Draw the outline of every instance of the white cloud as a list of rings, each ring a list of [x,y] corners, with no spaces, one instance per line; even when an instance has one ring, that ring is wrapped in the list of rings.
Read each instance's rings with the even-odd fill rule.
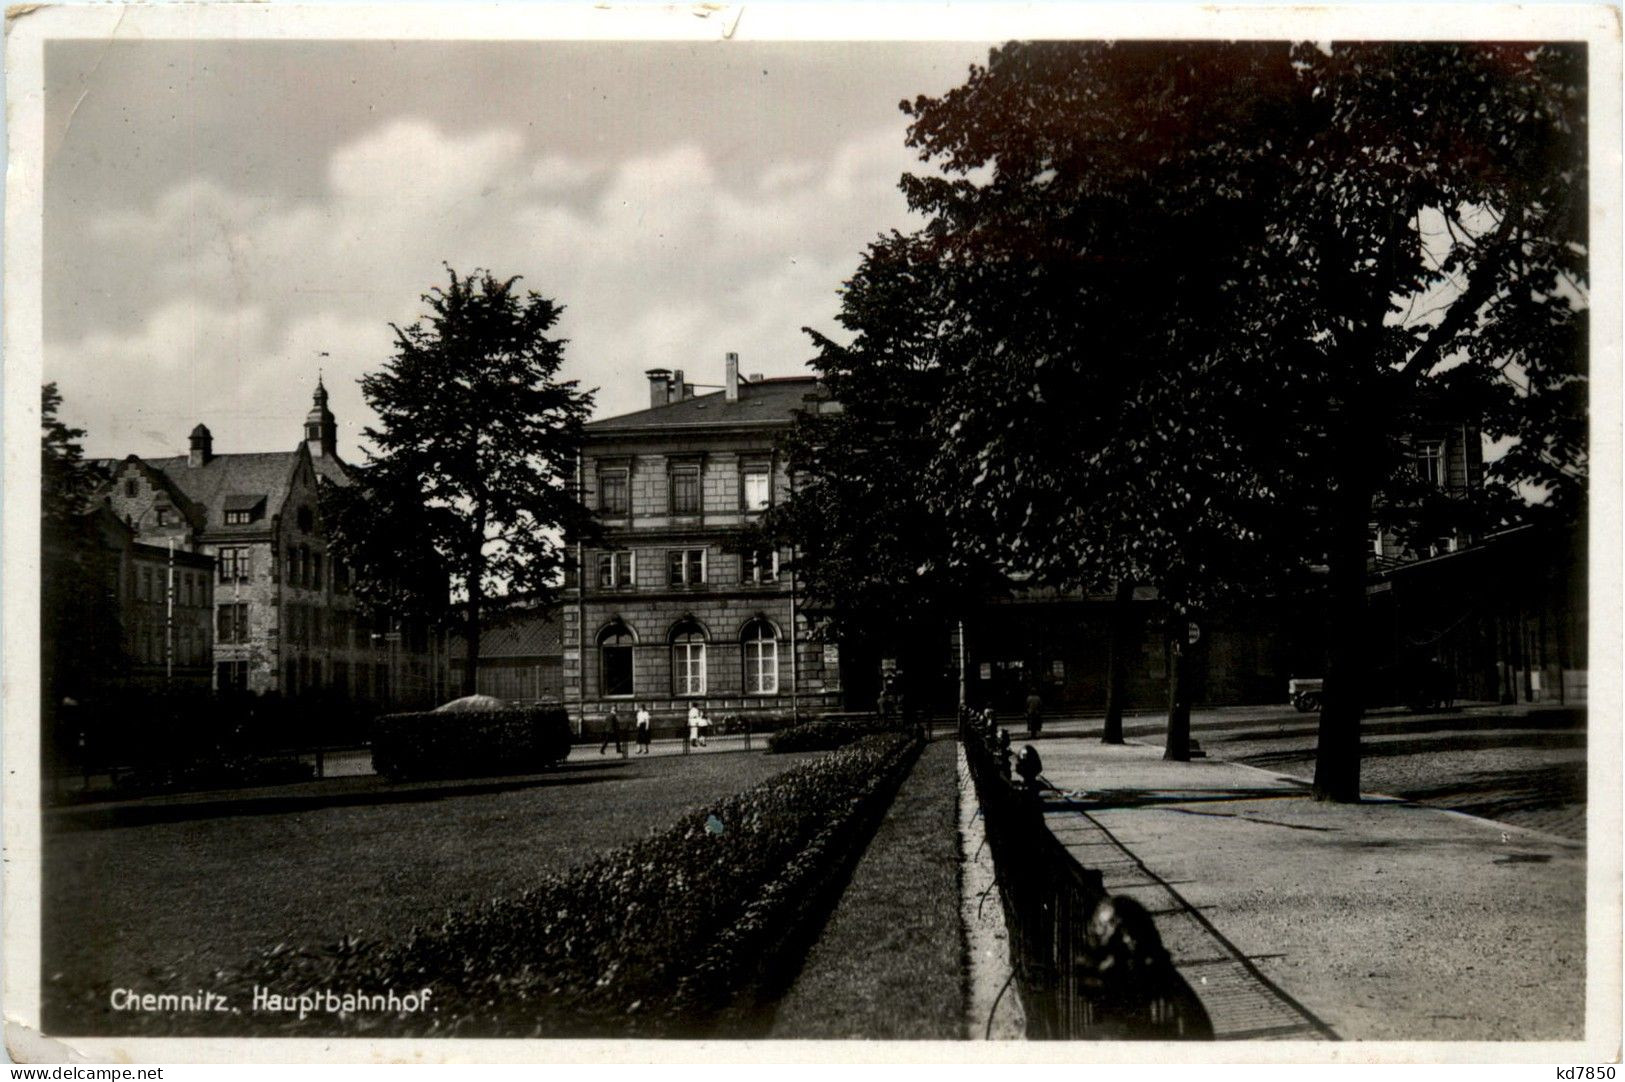
[[[88,235],[149,269],[145,284],[158,306],[122,327],[47,344],[47,378],[60,378],[70,419],[88,428],[92,454],[177,453],[192,422],[208,418],[223,451],[281,447],[296,439],[316,365],[324,365],[346,443],[366,420],[355,379],[389,357],[389,321],[408,321],[420,313],[419,295],[444,279],[441,263],[525,276],[527,285],[568,307],[559,331],[571,338],[566,374],[601,388],[600,415],[641,408],[648,392],[640,374],[648,367],[683,367],[697,383],[718,382],[725,350],[740,351],[746,371],[797,373],[810,352],[802,324],[828,325],[837,308],[836,290],[874,234],[907,221],[896,177],[913,164],[895,129],[856,133],[825,162],[785,162],[739,177],[699,145],[680,144],[611,162],[530,151],[511,130],[448,132],[422,120],[397,118],[336,149],[327,163],[328,190],[318,199],[276,201],[196,180],[177,185],[141,214],[89,213]]]

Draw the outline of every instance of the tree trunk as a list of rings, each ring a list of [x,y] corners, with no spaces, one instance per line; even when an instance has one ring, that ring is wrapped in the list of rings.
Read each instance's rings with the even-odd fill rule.
[[[1168,679],[1169,687],[1169,701],[1164,759],[1175,761],[1190,761],[1190,694],[1191,646],[1186,642],[1183,622],[1170,626]]]
[[[1371,485],[1361,469],[1360,455],[1350,456],[1354,466],[1334,489],[1334,534],[1329,558],[1330,594],[1328,661],[1319,725],[1313,792],[1317,800],[1351,803],[1360,800],[1360,729],[1364,705],[1364,690],[1368,671],[1365,586],[1367,541],[1371,509]]]
[[[477,667],[480,654],[481,614],[477,592],[471,592],[464,629],[466,649],[461,695],[468,696],[477,694]]]
[[[1134,582],[1125,579],[1118,582],[1112,606],[1109,643],[1106,711],[1104,723],[1103,742],[1107,744],[1124,744],[1123,715],[1127,689],[1128,658],[1132,649],[1138,646],[1138,626],[1132,610]]]

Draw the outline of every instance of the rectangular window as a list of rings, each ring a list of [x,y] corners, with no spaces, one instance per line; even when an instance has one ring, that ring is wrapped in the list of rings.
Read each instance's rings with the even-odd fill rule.
[[[298,579],[298,554],[295,548],[291,547],[287,550],[286,559],[286,581],[288,585],[297,585]]]
[[[251,521],[251,512],[244,510],[224,511],[224,524],[229,525],[248,525]]]
[[[669,585],[698,585],[705,582],[705,548],[693,548],[692,549],[670,550],[669,555]]]
[[[766,551],[748,552],[741,556],[741,582],[759,584],[776,582],[778,577],[778,553],[775,549]]]
[[[750,466],[745,469],[742,482],[743,509],[747,511],[760,511],[769,507],[771,500],[771,476],[768,466]]]
[[[217,554],[219,570],[219,581],[224,582],[244,582],[249,580],[250,550],[247,546],[221,547]]]
[[[680,641],[673,644],[673,669],[675,694],[682,696],[695,696],[705,694],[705,645],[703,641]]]
[[[318,589],[322,587],[323,556],[320,553],[312,554],[312,586]]]
[[[671,513],[677,515],[698,515],[701,510],[701,497],[700,470],[698,466],[679,466],[670,471]]]
[[[317,607],[311,610],[311,633],[310,642],[315,645],[322,645],[324,641],[324,610]]]
[[[760,695],[776,694],[778,690],[777,641],[765,633],[746,638],[743,647],[745,694]]]
[[[243,603],[221,605],[217,611],[217,640],[223,644],[247,643],[248,639],[248,605]]]
[[[1444,453],[1444,440],[1424,440],[1418,442],[1416,454],[1418,474],[1425,483],[1443,488],[1447,484]]]
[[[600,511],[606,515],[626,515],[629,507],[629,471],[625,469],[602,470],[599,477],[600,495]]]
[[[600,589],[618,589],[631,588],[634,584],[634,554],[629,551],[610,551],[599,553],[599,575],[598,584]]]
[[[217,687],[220,692],[239,691],[246,691],[248,687],[248,661],[223,661],[216,664]]]
[[[176,521],[174,509],[167,506],[160,506],[155,509],[157,526],[166,526],[173,525]]]

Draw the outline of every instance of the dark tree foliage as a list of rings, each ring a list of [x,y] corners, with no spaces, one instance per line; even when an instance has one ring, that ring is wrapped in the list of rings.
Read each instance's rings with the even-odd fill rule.
[[[843,313],[864,313],[852,367],[899,365],[866,343],[888,341],[885,319],[899,321],[898,349],[929,343],[930,401],[901,416],[915,445],[936,445],[925,474],[928,560],[990,564],[1056,585],[1155,584],[1178,612],[1215,604],[1238,592],[1292,588],[1315,570],[1333,605],[1316,793],[1338,800],[1358,798],[1365,574],[1371,523],[1382,520],[1418,532],[1487,525],[1518,510],[1503,490],[1449,502],[1417,485],[1412,435],[1431,423],[1464,423],[1517,442],[1490,470],[1493,481],[1545,492],[1541,510],[1560,513],[1584,502],[1586,273],[1585,54],[1579,47],[1522,44],[1042,43],[1006,45],[948,94],[907,103],[910,145],[945,174],[904,177],[903,188],[926,228],[872,249]],[[886,309],[857,307],[883,295]]]
[[[63,702],[94,699],[118,682],[127,669],[116,595],[119,567],[115,552],[103,543],[93,501],[98,478],[82,454],[83,430],[66,425],[58,415],[63,400],[54,383],[46,383],[42,391],[41,614],[42,763],[65,755],[74,734],[61,730]]]
[[[872,243],[858,272],[847,282],[838,320],[851,337],[847,345],[808,329],[818,351],[811,363],[820,375],[826,408],[801,413],[786,444],[793,471],[793,496],[764,515],[759,536],[794,547],[794,573],[824,634],[889,650],[910,642],[931,642],[989,583],[988,567],[954,551],[946,524],[924,484],[935,448],[932,420],[947,382],[936,345],[946,319],[928,282],[936,268],[929,240],[895,234]]]
[[[447,616],[449,587],[468,648],[463,693],[474,693],[482,628],[488,615],[521,598],[545,602],[558,595],[566,556],[562,535],[591,528],[573,482],[574,460],[593,395],[558,377],[565,341],[549,335],[563,309],[548,298],[516,290],[517,278],[499,280],[483,269],[464,277],[448,266],[448,282],[422,297],[431,314],[406,328],[395,327],[396,353],[381,369],[361,380],[364,395],[380,422],[364,432],[373,445],[353,487],[332,494],[334,542],[340,556],[356,569],[358,588],[369,605],[428,619]]]

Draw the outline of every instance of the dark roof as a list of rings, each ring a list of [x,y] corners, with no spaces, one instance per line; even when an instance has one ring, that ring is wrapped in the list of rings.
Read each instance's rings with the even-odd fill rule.
[[[719,391],[589,423],[584,427],[589,434],[647,428],[764,424],[775,425],[788,423],[794,413],[805,407],[807,397],[815,393],[818,383],[816,377],[799,376],[740,383],[738,401],[726,402],[724,391]]]
[[[133,552],[144,559],[168,561],[172,555],[175,563],[198,568],[212,568],[215,562],[214,557],[201,553],[190,552],[177,546],[173,551],[166,546],[136,541],[132,546]]]
[[[201,466],[191,467],[187,456],[145,460],[147,465],[161,473],[168,482],[205,512],[208,534],[262,534],[268,525],[264,519],[244,525],[226,526],[223,511],[251,509],[264,499],[268,514],[279,513],[290,489],[295,467],[303,450],[302,446],[292,451],[215,455]],[[318,476],[339,484],[349,484],[349,478],[342,463],[332,458],[311,459]]]
[[[529,609],[497,617],[481,629],[480,657],[483,661],[504,658],[562,656],[562,624],[556,609],[551,613],[537,609]],[[459,663],[467,656],[464,638],[454,631],[450,637],[448,656],[453,663]]]

